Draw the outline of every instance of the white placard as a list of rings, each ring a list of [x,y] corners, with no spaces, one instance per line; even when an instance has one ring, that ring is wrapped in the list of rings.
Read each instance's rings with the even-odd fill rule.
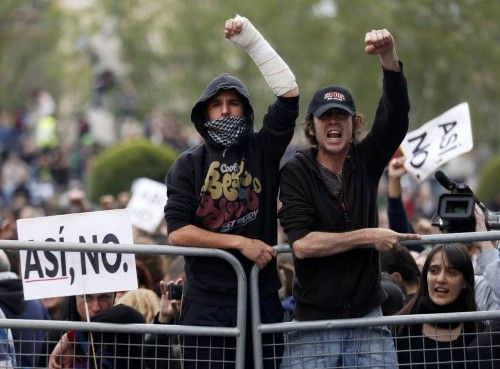
[[[448,161],[466,152],[470,151],[473,147],[473,142],[470,117],[469,108],[467,103],[461,103],[437,117],[426,123],[418,129],[408,133],[401,146],[403,152],[406,157],[405,164],[406,169],[417,181],[422,182],[438,168]]]
[[[132,196],[127,206],[130,211],[133,225],[147,232],[153,233],[161,222],[164,216],[164,207],[167,201],[166,186],[162,183],[146,178],[140,178],[135,180],[132,186]]]
[[[99,293],[137,289],[137,277],[134,254],[87,252],[70,252],[27,250],[21,250],[20,257],[24,294],[25,300],[62,296]],[[17,220],[18,236],[19,240],[25,241],[99,243],[133,244],[132,228],[129,211],[125,209],[101,211],[54,216],[23,219]]]

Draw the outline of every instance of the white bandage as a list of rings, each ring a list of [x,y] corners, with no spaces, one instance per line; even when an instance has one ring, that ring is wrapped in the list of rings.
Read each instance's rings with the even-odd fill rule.
[[[242,47],[248,53],[260,70],[264,77],[267,83],[274,92],[276,96],[281,96],[287,92],[297,88],[295,77],[288,66],[280,56],[276,52],[247,18],[237,15],[234,20],[242,22],[242,30],[240,34],[229,38],[232,42]]]

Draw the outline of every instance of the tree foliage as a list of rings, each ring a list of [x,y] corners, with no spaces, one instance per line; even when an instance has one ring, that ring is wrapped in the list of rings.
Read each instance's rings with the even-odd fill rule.
[[[164,181],[165,175],[177,156],[177,152],[172,148],[166,145],[158,146],[146,140],[134,140],[123,142],[113,146],[100,153],[97,157],[93,159],[89,172],[90,199],[95,202],[98,202],[99,197],[106,194],[116,195],[122,191],[129,191],[132,183],[137,178],[144,177],[160,182]]]
[[[32,1],[2,0],[0,4],[0,105],[1,109],[13,110],[22,108],[35,90],[42,87],[49,88],[56,95],[60,94],[60,74],[62,61],[58,56],[57,48],[58,36],[61,31],[59,27],[59,13],[50,1]]]
[[[170,116],[188,124],[191,106],[211,78],[223,72],[234,73],[248,85],[256,108],[258,124],[273,96],[256,67],[246,53],[223,38],[223,22],[237,13],[248,17],[283,57],[294,71],[301,90],[301,112],[305,111],[309,98],[318,87],[333,83],[344,85],[352,90],[360,110],[371,122],[379,98],[381,78],[380,67],[377,57],[365,55],[363,51],[365,32],[377,28],[388,28],[396,38],[399,57],[404,61],[404,67],[409,83],[411,102],[411,129],[415,128],[461,102],[470,102],[475,145],[486,145],[495,152],[500,149],[500,136],[495,124],[500,112],[500,90],[495,78],[498,73],[500,56],[500,30],[495,21],[500,17],[500,3],[486,0],[423,0],[416,2],[392,0],[256,0],[243,2],[238,0],[215,1],[173,0],[99,0],[92,7],[68,18],[64,16],[66,28],[72,19],[76,46],[79,28],[82,34],[93,30],[84,24],[93,24],[94,30],[107,18],[115,19],[127,70],[123,77],[132,87],[138,100],[138,114],[140,119],[154,109],[160,109]],[[2,86],[0,92],[1,103],[8,106],[28,83],[50,83],[50,88],[62,94],[69,93],[68,83],[54,79],[60,66],[60,50],[56,47],[57,35],[61,38],[60,17],[55,15],[53,1],[3,0],[0,5],[3,37],[0,41]],[[15,33],[6,31],[21,21],[12,15],[18,9],[44,3],[39,11],[44,21],[38,32],[30,32],[29,26]],[[81,88],[81,68],[64,72],[64,79],[79,81],[76,87]]]
[[[500,184],[500,155],[496,155],[487,162],[482,169],[480,174],[480,178],[478,190],[478,196],[480,199],[484,199],[484,202],[489,203],[494,201],[498,201],[499,192]]]

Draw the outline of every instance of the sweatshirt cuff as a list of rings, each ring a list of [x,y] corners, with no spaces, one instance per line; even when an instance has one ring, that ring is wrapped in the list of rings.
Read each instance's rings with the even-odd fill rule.
[[[404,75],[404,71],[403,62],[399,60],[398,63],[400,67],[400,71],[396,71],[385,69],[382,65],[381,67],[383,71],[384,77],[384,78],[399,77],[400,75]]]
[[[290,97],[286,97],[280,96],[278,97],[277,98],[277,105],[281,108],[290,111],[297,112],[298,114],[299,106],[299,96]]]

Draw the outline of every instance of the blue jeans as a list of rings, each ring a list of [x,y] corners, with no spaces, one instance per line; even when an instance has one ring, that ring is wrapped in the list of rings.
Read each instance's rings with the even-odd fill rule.
[[[327,329],[318,331],[292,331],[285,335],[285,347],[281,369],[295,369],[339,368],[398,368],[397,357],[393,340],[390,331],[384,326]],[[383,316],[379,305],[364,317],[374,317]]]

